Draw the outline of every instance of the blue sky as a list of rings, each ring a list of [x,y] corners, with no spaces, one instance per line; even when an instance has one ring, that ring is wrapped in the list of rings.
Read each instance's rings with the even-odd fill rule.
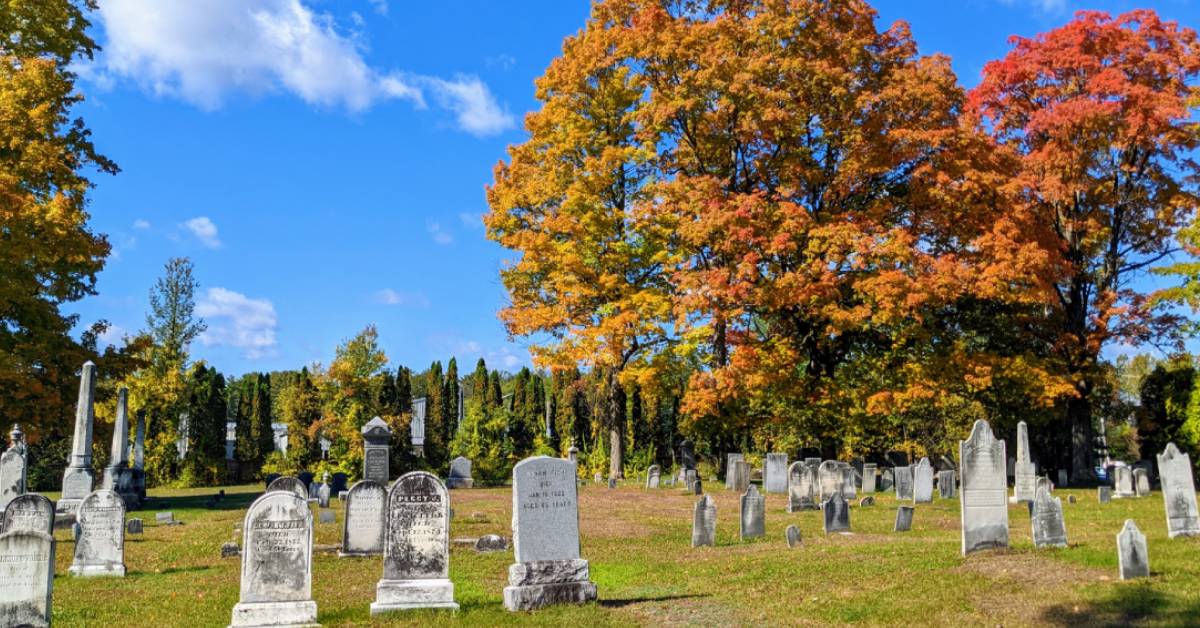
[[[485,239],[478,216],[486,210],[484,188],[507,145],[522,141],[521,116],[536,106],[532,82],[561,50],[562,38],[584,26],[590,4],[566,1],[420,3],[395,0],[102,0],[93,21],[104,52],[80,70],[87,101],[77,109],[93,130],[98,148],[122,167],[120,175],[98,177],[90,208],[95,229],[108,234],[115,250],[98,282],[99,294],[69,307],[87,322],[102,318],[114,324],[109,341],[143,327],[148,291],[170,256],[189,256],[201,285],[198,308],[210,327],[192,352],[227,373],[294,368],[315,361],[328,363],[337,344],[373,322],[391,361],[419,369],[454,354],[466,370],[482,355],[492,367],[514,370],[530,360],[523,344],[509,342],[495,315],[506,299],[497,275],[506,253]],[[883,27],[898,19],[908,20],[923,53],[948,53],[964,86],[974,85],[985,62],[1006,53],[1010,34],[1034,35],[1065,22],[1076,9],[1095,8],[1115,13],[1146,5],[1189,26],[1200,27],[1200,9],[1186,0],[1150,3],[1043,0],[890,1],[875,1]]]

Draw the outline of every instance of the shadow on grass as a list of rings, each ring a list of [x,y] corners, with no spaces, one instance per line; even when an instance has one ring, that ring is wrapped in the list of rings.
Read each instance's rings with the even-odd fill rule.
[[[1127,626],[1147,623],[1173,625],[1193,625],[1200,620],[1200,603],[1186,604],[1174,597],[1152,589],[1147,585],[1118,585],[1106,599],[1083,604],[1052,606],[1043,612],[1042,619],[1051,625],[1062,626]]]
[[[599,606],[606,608],[619,608],[635,604],[644,603],[668,601],[711,597],[707,594],[702,595],[696,594],[685,594],[681,595],[667,595],[651,597],[624,599],[601,599],[597,602]]]
[[[199,510],[207,509],[207,503],[216,493],[211,494],[205,494],[178,496],[156,496],[143,505],[139,512],[153,512],[190,509]],[[211,510],[229,510],[246,509],[262,493],[227,493],[221,500],[217,501]]]

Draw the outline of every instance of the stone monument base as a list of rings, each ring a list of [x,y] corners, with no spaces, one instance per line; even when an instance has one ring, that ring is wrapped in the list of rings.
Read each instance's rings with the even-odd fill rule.
[[[597,600],[597,586],[588,579],[590,575],[588,561],[580,559],[516,563],[509,566],[509,586],[503,589],[504,607],[510,611],[534,610],[554,604],[579,604]]]
[[[232,622],[229,628],[245,628],[287,626],[319,626],[317,619],[317,606],[315,601],[239,603],[232,610]]]
[[[72,565],[69,569],[69,575],[76,577],[126,577],[126,569],[124,565],[121,565]]]
[[[449,489],[472,488],[473,486],[473,478],[448,478],[445,486]]]
[[[424,608],[438,608],[458,610],[459,606],[454,600],[454,585],[449,579],[391,580],[386,579],[378,581],[376,601],[370,605],[371,616],[392,612]]]

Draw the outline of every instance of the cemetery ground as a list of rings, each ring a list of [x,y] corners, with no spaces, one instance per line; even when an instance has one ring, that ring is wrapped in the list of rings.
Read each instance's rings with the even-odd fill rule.
[[[315,524],[313,591],[322,625],[642,625],[675,624],[740,625],[763,621],[792,625],[862,624],[987,625],[1187,625],[1200,623],[1200,538],[1168,539],[1161,493],[1099,505],[1095,490],[1060,489],[1070,548],[1035,551],[1032,545],[1029,514],[1024,504],[1009,507],[1011,549],[960,556],[958,499],[917,505],[912,532],[892,533],[897,503],[890,493],[876,493],[876,506],[851,508],[852,535],[824,535],[819,511],[786,513],[786,495],[767,495],[766,537],[743,543],[738,538],[738,495],[711,482],[718,509],[717,547],[690,548],[693,503],[699,499],[676,488],[642,489],[632,480],[614,489],[589,482],[579,493],[583,557],[589,561],[600,599],[595,605],[551,607],[531,613],[508,613],[500,601],[513,551],[482,553],[453,540],[499,534],[511,539],[511,493],[509,488],[452,490],[451,573],[460,612],[414,611],[371,619],[368,612],[382,571],[381,558],[337,558],[343,513],[342,502],[333,500],[336,524]],[[52,621],[59,626],[153,625],[226,626],[239,595],[239,558],[221,558],[221,544],[237,540],[245,510],[263,488],[258,485],[230,487],[215,510],[204,506],[216,489],[152,490],[149,508],[127,514],[145,520],[144,535],[126,535],[127,578],[76,579],[66,575],[73,551],[70,530],[58,530]],[[1118,581],[1115,536],[1128,517],[1147,535],[1152,578]],[[799,525],[804,543],[789,550],[783,536],[789,523]],[[154,513],[171,510],[183,526],[156,525]]]

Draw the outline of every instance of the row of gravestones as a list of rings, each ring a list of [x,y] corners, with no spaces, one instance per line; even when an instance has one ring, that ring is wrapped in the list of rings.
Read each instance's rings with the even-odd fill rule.
[[[420,608],[458,608],[449,576],[450,503],[447,488],[435,475],[420,471],[404,474],[389,487],[370,479],[359,481],[347,492],[341,557],[383,556],[383,575],[377,586],[375,602],[370,605],[371,615]],[[504,604],[510,611],[531,610],[558,603],[580,603],[596,599],[597,589],[591,581],[588,562],[580,557],[576,472],[575,462],[541,456],[520,461],[513,469],[513,544],[516,562],[509,567],[509,585],[503,590]],[[251,505],[244,519],[240,601],[234,608],[232,626],[316,623],[318,610],[311,594],[313,520],[302,485],[296,480],[294,486],[286,482],[267,491]]]

